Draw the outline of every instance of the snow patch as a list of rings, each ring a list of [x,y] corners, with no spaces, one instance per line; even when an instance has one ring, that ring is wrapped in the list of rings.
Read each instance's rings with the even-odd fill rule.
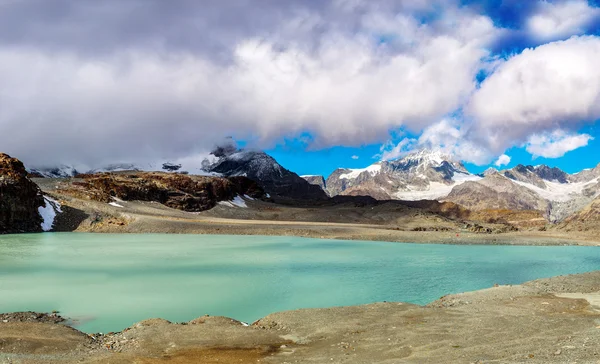
[[[109,205],[120,208],[124,208],[125,207],[115,202],[110,202]]]
[[[478,181],[482,179],[480,176],[460,173],[456,173],[453,177],[454,183],[449,185],[438,182],[431,182],[426,190],[418,190],[400,191],[395,194],[395,197],[401,200],[409,201],[430,200],[436,200],[445,198],[450,194],[453,188],[466,182],[473,181]]]
[[[599,177],[587,182],[565,183],[567,184],[555,182],[544,181],[546,188],[541,188],[532,184],[520,181],[509,179],[513,182],[529,189],[536,193],[543,198],[549,200],[549,201],[564,202],[571,200],[574,196],[572,195],[581,195],[584,189],[592,186],[600,181],[600,177]]]
[[[62,213],[61,205],[56,201],[50,197],[44,196],[45,203],[44,206],[39,207],[38,211],[41,217],[42,217],[42,221],[41,226],[42,230],[46,232],[51,230],[54,224],[55,219],[58,213]]]
[[[362,173],[367,172],[373,177],[380,173],[382,167],[381,164],[375,164],[363,169],[350,169],[350,173],[343,174],[339,176],[339,179],[355,179],[361,175]]]
[[[245,201],[242,197],[238,195],[233,200],[229,201],[222,201],[218,202],[218,204],[224,206],[233,208],[237,207],[242,208],[246,208],[248,207]]]
[[[249,201],[254,201],[255,199],[245,194],[244,197],[246,199],[251,200]]]
[[[248,207],[245,201],[238,195],[230,202],[237,207],[246,208]]]

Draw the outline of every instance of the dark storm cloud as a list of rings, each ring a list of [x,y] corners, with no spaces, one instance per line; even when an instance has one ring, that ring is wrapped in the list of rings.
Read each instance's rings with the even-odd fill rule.
[[[306,10],[327,13],[330,7],[327,2],[314,0],[305,1],[297,0],[285,1],[261,0],[209,1],[183,0],[170,1],[158,0],[29,0],[15,1],[5,0],[0,2],[0,45],[45,47],[52,50],[70,50],[91,54],[109,52],[125,48],[160,48],[209,53],[227,52],[235,43],[250,36],[279,37],[276,33],[282,23]],[[283,36],[294,36],[294,34],[284,34]]]

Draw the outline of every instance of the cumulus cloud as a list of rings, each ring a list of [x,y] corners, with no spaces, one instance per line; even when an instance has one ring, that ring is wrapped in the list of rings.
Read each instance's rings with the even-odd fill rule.
[[[453,156],[458,160],[467,161],[479,164],[485,164],[490,161],[491,155],[488,149],[481,145],[476,144],[469,139],[469,130],[461,127],[460,120],[446,118],[426,128],[421,134],[418,139],[410,138],[404,138],[397,144],[388,142],[382,146],[381,160],[393,160],[404,156],[414,150],[423,149],[437,150]]]
[[[596,65],[600,55],[600,37],[584,36],[547,44],[534,49],[529,49],[509,59],[498,67],[492,75],[488,77],[474,94],[465,108],[466,116],[471,120],[469,138],[478,144],[484,146],[497,155],[514,145],[523,145],[531,135],[547,133],[560,128],[566,132],[576,132],[584,122],[592,122],[600,118],[600,68]]]
[[[545,45],[504,60],[490,55],[489,47],[505,33],[488,17],[457,0],[329,0],[240,0],[229,3],[182,0],[176,8],[161,0],[52,1],[32,0],[26,1],[0,1],[0,143],[2,149],[32,164],[78,163],[94,167],[108,163],[163,159],[179,160],[207,154],[219,140],[229,136],[246,141],[250,147],[268,148],[287,138],[309,135],[309,148],[322,148],[337,145],[355,146],[387,140],[391,131],[406,130],[417,137],[382,146],[381,158],[396,159],[412,148],[428,147],[443,150],[471,163],[486,164],[512,146],[525,144],[532,135],[544,135],[558,129],[574,134],[582,122],[600,118],[600,72],[596,65],[600,55],[600,38],[580,37]],[[579,32],[589,19],[584,16],[582,1],[543,3],[529,21],[532,31],[546,38]],[[482,69],[491,74],[479,88],[475,78]],[[587,5],[591,14],[598,12]]]
[[[351,159],[356,160],[358,160],[360,157],[356,155],[353,155],[351,158]]]
[[[569,0],[565,1],[553,2],[542,1],[538,7],[538,11],[531,16],[527,21],[527,31],[535,38],[542,41],[554,40],[576,35],[580,35],[585,33],[585,28],[594,20],[600,18],[600,8],[595,7],[591,7],[587,0]]]
[[[570,133],[563,130],[556,130],[550,133],[532,135],[529,139],[526,145],[526,150],[532,154],[535,158],[539,157],[552,158],[558,158],[563,156],[567,153],[574,150],[588,145],[589,141],[594,139],[588,134],[580,134]]]
[[[457,119],[444,119],[439,122],[425,129],[418,140],[418,144],[421,148],[425,148],[439,150],[452,155],[457,159],[478,164],[485,164],[489,162],[492,157],[489,150],[485,146],[472,141],[469,128],[463,124]]]
[[[380,155],[376,155],[375,158],[379,158],[384,161],[386,161],[398,159],[406,155],[412,151],[417,145],[417,140],[412,138],[403,138],[399,143],[395,144],[390,141],[383,144],[380,149],[381,153]]]
[[[474,77],[489,54],[486,47],[500,32],[489,18],[464,9],[460,11],[448,0],[445,11],[428,24],[422,24],[419,12],[428,11],[428,2],[380,1],[377,6],[365,1],[323,3],[319,1],[264,2],[263,14],[256,14],[254,1],[238,1],[233,10],[210,3],[205,9],[193,1],[183,1],[183,7],[167,12],[163,1],[54,2],[61,10],[61,17],[46,15],[47,2],[34,0],[7,4],[0,18],[0,63],[0,127],[20,134],[18,140],[13,133],[0,133],[2,149],[32,163],[85,163],[92,166],[108,162],[160,158],[173,159],[210,151],[215,141],[229,135],[248,141],[252,147],[269,147],[284,138],[310,132],[315,147],[360,144],[384,141],[391,129],[404,128],[418,132],[459,107],[475,89]],[[234,17],[233,13],[257,15],[250,23],[251,16]],[[26,16],[34,20],[27,22],[15,22]]]
[[[500,167],[507,165],[511,162],[511,157],[505,154],[503,154],[498,158],[494,164],[495,166]]]

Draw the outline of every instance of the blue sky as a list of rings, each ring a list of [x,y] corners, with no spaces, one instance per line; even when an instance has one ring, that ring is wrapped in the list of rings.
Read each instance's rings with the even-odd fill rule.
[[[596,14],[582,20],[572,19],[572,29],[545,39],[539,39],[528,27],[529,19],[545,11],[539,7],[566,6],[574,6],[586,7],[594,13],[600,5],[600,1],[551,1],[543,2],[511,0],[463,0],[463,6],[473,9],[490,18],[496,26],[503,28],[507,32],[489,45],[490,57],[507,60],[520,54],[526,49],[534,49],[543,45],[568,39],[573,36],[600,36],[600,17]],[[287,140],[266,151],[286,167],[300,174],[311,174],[327,176],[338,167],[355,168],[363,168],[381,159],[382,143],[367,144],[355,147],[336,146],[319,150],[311,150],[293,140]],[[487,163],[476,163],[465,161],[466,167],[474,173],[480,173],[491,167],[498,168],[510,168],[519,164],[532,165],[544,164],[562,169],[572,174],[586,168],[592,168],[600,163],[600,135],[595,120],[583,120],[574,132],[591,136],[585,146],[574,148],[558,155],[539,156],[528,151],[525,143],[518,143],[506,149],[504,154],[510,157],[510,162],[500,166],[495,165],[495,160],[491,160]],[[475,76],[478,88],[493,71],[479,71]],[[419,133],[409,133],[411,138],[419,138]],[[555,76],[548,73],[548,77]],[[572,16],[577,17],[575,12]]]
[[[572,172],[599,164],[600,74],[600,0],[292,0],[220,1],[106,0],[102,1],[30,0],[0,2],[0,131],[0,150],[21,159],[31,167],[66,164],[98,168],[110,163],[140,163],[160,160],[201,162],[220,141],[229,136],[247,147],[266,150],[286,167],[300,174],[330,174],[336,167],[361,168],[383,159],[394,159],[421,148],[439,149],[464,162],[472,172],[481,172],[490,166],[511,167],[517,164],[549,164]]]
[[[317,150],[308,150],[304,147],[293,143],[287,143],[268,150],[267,153],[272,156],[285,167],[301,175],[323,175],[326,179],[336,168],[363,168],[379,161],[381,153],[381,144],[374,144],[357,147],[345,147],[341,146]],[[513,147],[506,151],[507,155],[511,156],[511,162],[499,168],[493,164],[478,165],[466,162],[465,166],[471,173],[482,173],[487,169],[491,167],[502,169],[511,168],[519,164],[528,165],[536,165],[543,164],[553,167],[557,167],[569,173],[575,173],[584,169],[596,167],[600,163],[600,136],[594,127],[589,127],[583,130],[591,135],[599,137],[589,142],[588,146],[574,150],[559,158],[534,157],[523,148]]]

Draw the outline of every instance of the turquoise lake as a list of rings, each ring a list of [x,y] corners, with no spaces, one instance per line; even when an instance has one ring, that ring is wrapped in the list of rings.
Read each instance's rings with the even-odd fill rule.
[[[600,270],[600,247],[582,247],[462,246],[336,241],[283,237],[178,235],[123,235],[60,233],[0,236],[0,312],[23,311],[27,310],[47,312],[55,310],[78,321],[77,329],[87,332],[119,331],[143,319],[159,317],[174,321],[187,321],[206,314],[227,316],[250,323],[272,312],[302,308],[353,305],[384,301],[398,301],[425,304],[448,294],[487,288],[495,284],[516,284],[538,278]]]

